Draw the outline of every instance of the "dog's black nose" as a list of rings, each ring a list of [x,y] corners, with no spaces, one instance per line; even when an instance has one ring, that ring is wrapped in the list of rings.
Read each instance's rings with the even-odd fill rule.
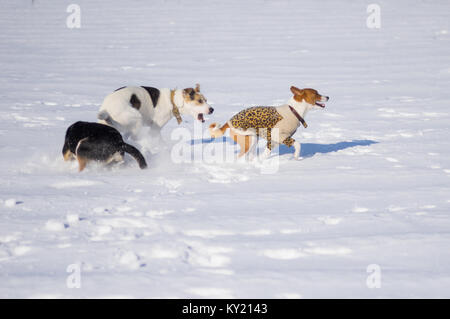
[[[212,114],[214,110],[211,106],[209,109],[209,114]]]

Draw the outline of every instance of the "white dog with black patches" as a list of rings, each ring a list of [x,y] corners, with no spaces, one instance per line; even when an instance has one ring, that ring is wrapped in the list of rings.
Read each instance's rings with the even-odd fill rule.
[[[100,108],[98,115],[99,122],[105,124],[113,126],[126,136],[130,136],[135,139],[138,137],[141,130],[145,126],[150,127],[152,132],[159,132],[162,127],[174,116],[177,120],[179,125],[182,121],[181,115],[189,114],[199,121],[204,122],[204,114],[210,114],[215,110],[207,103],[207,99],[200,93],[200,87],[198,83],[195,88],[176,89],[172,90],[167,88],[159,89],[151,87],[123,87],[106,96]]]

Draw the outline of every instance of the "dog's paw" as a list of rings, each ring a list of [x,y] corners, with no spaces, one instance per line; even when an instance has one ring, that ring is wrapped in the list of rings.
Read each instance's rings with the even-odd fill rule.
[[[270,157],[271,153],[271,150],[270,150],[266,148],[264,151],[264,152],[259,153],[257,157],[258,157],[258,160],[264,160]]]
[[[245,157],[247,161],[251,162],[255,160],[256,159],[256,155],[252,152],[248,152]]]

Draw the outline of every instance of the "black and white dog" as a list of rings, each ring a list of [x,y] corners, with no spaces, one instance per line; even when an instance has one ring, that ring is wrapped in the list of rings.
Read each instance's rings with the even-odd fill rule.
[[[113,126],[126,136],[130,136],[136,139],[144,126],[150,127],[152,131],[158,132],[172,117],[176,117],[179,125],[182,122],[181,115],[189,114],[199,121],[204,123],[204,114],[210,114],[215,110],[207,103],[207,99],[200,93],[200,87],[198,83],[195,88],[176,89],[172,90],[167,88],[159,89],[151,87],[122,87],[105,97],[98,114],[99,123],[101,123]]]

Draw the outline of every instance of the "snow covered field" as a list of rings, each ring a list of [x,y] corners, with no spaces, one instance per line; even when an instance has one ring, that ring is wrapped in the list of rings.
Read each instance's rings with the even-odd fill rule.
[[[88,1],[0,0],[0,297],[76,297],[223,298],[450,297],[450,25],[450,1],[376,1],[381,10],[381,26],[377,30],[366,26],[368,1],[262,1],[182,1],[178,0]],[[180,142],[170,137],[177,124],[174,118],[161,132],[166,143],[154,154],[146,152],[149,168],[142,172],[131,158],[114,169],[92,164],[80,174],[75,164],[63,162],[61,151],[66,127],[78,120],[94,121],[103,97],[123,85],[189,88],[198,82],[215,111],[203,126],[203,132],[212,121],[223,123],[235,113],[251,105],[282,105],[290,96],[289,86],[312,87],[331,97],[325,109],[307,114],[308,129],[300,128],[294,137],[302,143],[302,161],[292,161],[293,150],[280,147],[276,172],[264,174],[259,162],[211,162],[174,163],[170,148]],[[68,29],[66,8],[73,2],[81,7],[81,28]],[[206,136],[193,138],[193,150],[212,143]],[[186,116],[182,127],[194,133],[194,121]],[[68,288],[67,279],[81,279],[81,288]]]

